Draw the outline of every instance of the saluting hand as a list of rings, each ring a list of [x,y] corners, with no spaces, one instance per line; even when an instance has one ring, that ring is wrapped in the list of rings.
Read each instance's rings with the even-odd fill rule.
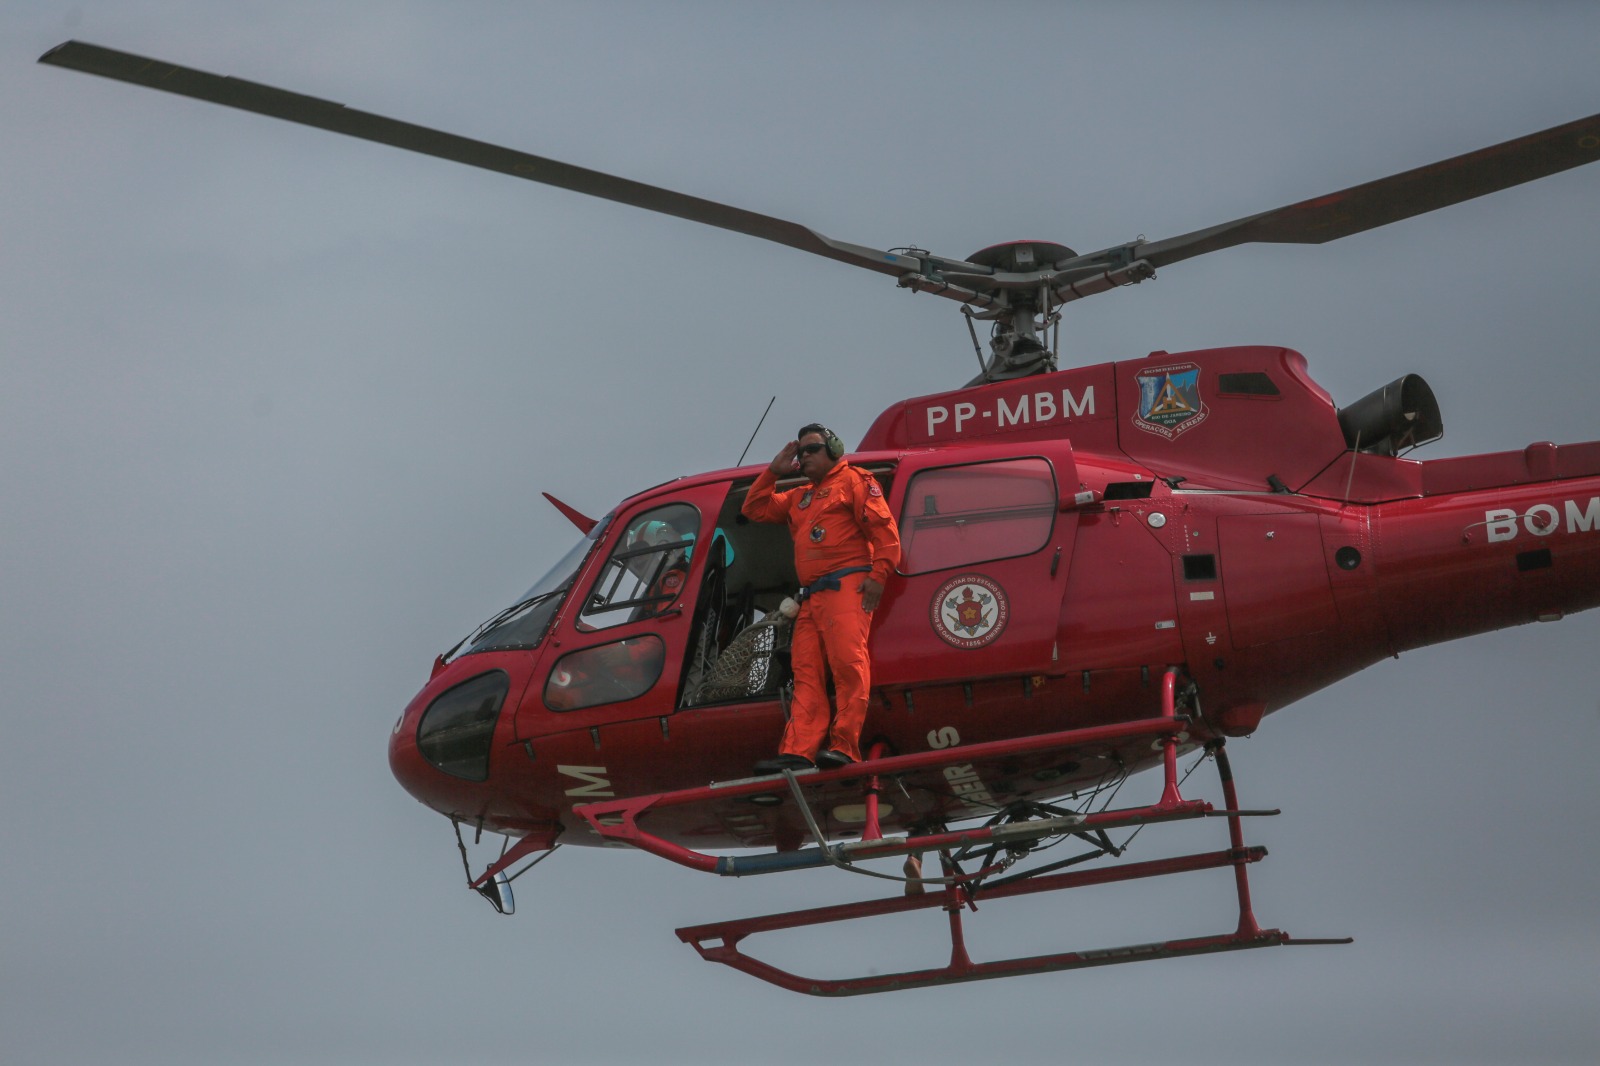
[[[789,441],[774,459],[769,468],[774,475],[780,477],[794,472],[796,458],[798,454],[798,441]]]
[[[865,612],[873,612],[880,600],[884,590],[884,585],[869,577],[862,580],[861,586],[862,606]]]

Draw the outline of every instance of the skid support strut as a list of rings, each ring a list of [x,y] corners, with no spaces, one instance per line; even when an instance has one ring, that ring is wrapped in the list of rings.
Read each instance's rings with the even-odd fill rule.
[[[1223,773],[1230,810],[1218,813],[1228,819],[1232,846],[1224,850],[1076,872],[1029,877],[987,887],[971,879],[953,878],[941,892],[838,905],[677,929],[675,934],[708,961],[718,962],[789,990],[824,997],[840,997],[1123,963],[1283,945],[1342,944],[1350,939],[1295,939],[1282,930],[1260,928],[1252,914],[1246,867],[1266,857],[1266,848],[1242,845],[1241,814],[1235,808],[1231,778],[1219,746],[1219,768]],[[1075,951],[975,963],[967,952],[962,912],[982,902],[1095,885],[1102,885],[1227,867],[1235,871],[1239,911],[1238,924],[1234,932],[1102,949]],[[946,911],[951,946],[949,963],[941,967],[838,979],[806,977],[781,969],[741,951],[741,942],[754,934],[940,907]]]
[[[1154,718],[962,747],[963,760],[1048,753],[1147,738],[1162,751],[1162,789],[1159,801],[1145,806],[1077,813],[1052,809],[1016,820],[961,830],[884,837],[876,799],[883,780],[943,768],[952,758],[947,750],[886,757],[876,748],[867,761],[836,770],[747,779],[672,793],[607,800],[574,808],[602,838],[634,846],[688,867],[725,876],[746,876],[828,866],[885,876],[853,865],[868,859],[938,852],[944,876],[916,882],[941,890],[682,928],[675,933],[708,961],[718,962],[787,989],[822,996],[845,996],[1129,962],[1291,944],[1349,943],[1345,940],[1296,940],[1281,930],[1260,928],[1252,911],[1247,868],[1267,855],[1264,848],[1245,846],[1241,818],[1279,812],[1239,810],[1230,766],[1220,739],[1209,744],[1221,778],[1226,810],[1181,795],[1176,752],[1191,722],[1177,713],[1179,670],[1169,669],[1163,677],[1161,715]],[[1238,923],[1231,933],[976,963],[967,949],[962,913],[991,900],[1232,866],[1238,901]],[[933,908],[947,912],[950,961],[941,967],[841,979],[810,978],[791,973],[742,952],[741,943],[754,934]],[[814,847],[753,855],[716,856],[688,849],[639,825],[654,811],[765,794],[791,796],[805,817]],[[1223,850],[1066,873],[1050,872],[1076,860],[990,880],[1010,866],[1010,860],[992,861],[999,850],[1021,856],[1042,840],[1070,835],[1099,842],[1100,854],[1121,855],[1104,837],[1107,829],[1206,817],[1226,817],[1231,845]],[[852,784],[864,790],[865,823],[859,840],[828,844],[806,800]],[[984,866],[970,873],[960,870],[958,852],[988,850]]]
[[[1220,812],[1181,798],[1176,768],[1176,732],[1162,735],[1164,774],[1162,799],[1152,807],[1086,816],[1073,827],[1052,826],[1049,835],[1082,830],[1099,818],[1102,824],[1140,824],[1198,813],[1226,817],[1231,845],[1225,850],[1063,874],[1015,876],[988,887],[981,882],[988,870],[964,877],[946,849],[940,852],[945,875],[942,892],[823,907],[678,929],[675,934],[707,960],[721,963],[786,989],[818,996],[847,996],[1131,962],[1284,945],[1342,944],[1350,939],[1296,939],[1278,929],[1261,929],[1253,913],[1246,869],[1266,856],[1266,848],[1245,846],[1241,818],[1248,814],[1272,814],[1276,811],[1241,812],[1225,747],[1220,739],[1208,746],[1216,760],[1227,809]],[[1239,917],[1234,932],[1104,949],[1058,953],[975,963],[967,952],[962,911],[976,908],[976,902],[1220,868],[1233,867]],[[841,979],[805,978],[741,952],[740,943],[754,934],[933,908],[946,910],[951,954],[945,966]],[[1168,671],[1163,683],[1163,720],[1176,721],[1176,671]],[[907,845],[926,846],[932,838],[906,840]]]

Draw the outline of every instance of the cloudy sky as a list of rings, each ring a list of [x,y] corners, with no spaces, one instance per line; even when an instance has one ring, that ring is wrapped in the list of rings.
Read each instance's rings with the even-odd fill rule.
[[[834,1002],[807,1000],[700,961],[670,934],[675,926],[864,897],[874,891],[832,871],[728,884],[639,855],[567,848],[519,883],[519,914],[504,920],[465,890],[448,823],[410,800],[387,773],[387,731],[438,653],[542,573],[572,536],[541,490],[592,513],[669,476],[732,464],[769,396],[779,398],[752,454],[771,455],[792,426],[819,416],[855,438],[885,405],[966,381],[974,360],[955,305],[898,291],[889,279],[736,235],[34,63],[71,37],[264,82],[799,221],[840,239],[963,255],[1003,239],[1042,237],[1083,249],[1172,235],[1358,183],[1600,111],[1600,8],[1592,4],[543,3],[11,2],[0,9],[0,977],[0,1058],[8,1063],[921,1062],[1052,1057],[1126,1063],[1582,1062],[1596,1046],[1599,701],[1592,675],[1600,622],[1593,614],[1406,654],[1289,708],[1232,750],[1245,804],[1285,809],[1252,832],[1273,854],[1254,874],[1258,917],[1301,936],[1355,935],[1353,946],[1233,954]],[[1068,357],[1083,364],[1230,344],[1290,345],[1342,404],[1412,370],[1439,393],[1448,435],[1419,459],[1600,437],[1600,168],[1587,168],[1326,246],[1239,248],[1172,267],[1158,281],[1076,305],[1066,327]],[[975,955],[1062,950],[1228,928],[1227,885],[1208,882],[987,906],[969,925]],[[933,912],[880,931],[833,928],[779,946],[782,960],[818,974],[933,963],[943,920]]]

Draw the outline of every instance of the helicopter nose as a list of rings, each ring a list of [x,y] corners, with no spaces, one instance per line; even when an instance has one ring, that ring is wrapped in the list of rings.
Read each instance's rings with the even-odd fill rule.
[[[487,669],[462,678],[449,671],[431,680],[406,708],[391,733],[389,749],[390,771],[409,793],[435,809],[450,810],[460,805],[465,785],[489,780],[493,738],[510,690],[511,678],[504,669]]]

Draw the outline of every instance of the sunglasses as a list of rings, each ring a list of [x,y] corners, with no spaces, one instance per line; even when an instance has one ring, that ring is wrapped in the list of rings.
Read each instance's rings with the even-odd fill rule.
[[[808,456],[823,451],[827,446],[823,443],[811,443],[800,447],[797,452],[803,456]]]

